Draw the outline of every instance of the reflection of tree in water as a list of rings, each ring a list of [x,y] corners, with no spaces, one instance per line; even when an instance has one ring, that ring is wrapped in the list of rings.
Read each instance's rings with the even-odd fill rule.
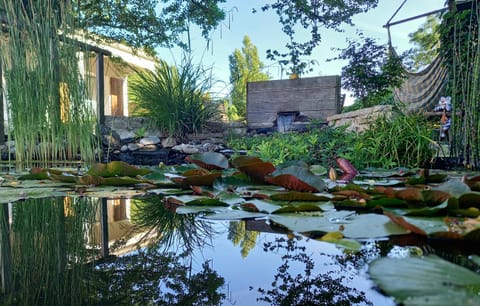
[[[134,200],[132,207],[131,222],[137,226],[136,230],[146,231],[143,237],[150,239],[149,243],[161,243],[161,247],[166,250],[175,247],[184,251],[191,252],[196,247],[205,245],[206,241],[210,240],[215,233],[210,223],[200,220],[193,214],[177,214],[174,207],[164,204],[161,196],[151,196],[140,199]]]
[[[194,249],[205,244],[215,233],[210,223],[197,219],[194,214],[183,215],[175,213],[175,208],[163,202],[161,196],[149,196],[144,198],[132,201],[131,220],[135,226],[134,233],[143,232],[140,243],[147,242],[148,246],[104,264],[98,265],[98,275],[90,281],[96,282],[95,287],[99,288],[95,295],[97,299],[94,304],[101,305],[218,305],[226,296],[218,291],[224,284],[224,279],[211,269],[206,261],[202,266],[202,270],[192,275],[191,254]]]
[[[259,233],[258,231],[254,231],[246,230],[246,221],[230,221],[229,226],[228,239],[232,241],[235,246],[240,245],[241,249],[241,254],[243,258],[247,257],[249,252],[255,247],[257,238]]]
[[[274,278],[271,289],[258,288],[257,290],[261,295],[257,300],[269,303],[271,305],[287,305],[291,306],[298,305],[354,305],[358,304],[367,305],[372,305],[372,303],[366,299],[365,293],[354,288],[350,288],[343,284],[346,276],[337,276],[338,271],[331,271],[321,274],[315,274],[314,271],[315,264],[310,255],[306,254],[306,248],[298,245],[299,236],[290,239],[282,238],[278,238],[271,242],[264,243],[264,252],[280,252],[284,254],[282,257],[283,262]],[[304,264],[303,274],[299,273],[294,275],[290,274],[290,265]],[[340,265],[342,274],[348,275],[345,266]],[[296,267],[293,271],[300,271]]]
[[[98,290],[91,297],[95,300],[90,304],[101,305],[202,305],[220,305],[226,295],[218,291],[224,284],[224,279],[209,267],[208,263],[204,263],[201,271],[195,274],[191,274],[191,268],[187,265],[179,264],[187,258],[187,254],[177,255],[173,253],[168,253],[155,246],[151,246],[140,250],[136,253],[114,259],[114,263],[105,263],[98,266],[98,273],[90,281]]]

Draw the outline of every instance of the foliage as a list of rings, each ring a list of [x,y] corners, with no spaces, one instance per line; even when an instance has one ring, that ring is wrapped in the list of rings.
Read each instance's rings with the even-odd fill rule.
[[[347,60],[349,61],[348,65],[342,68],[342,86],[346,89],[352,91],[353,95],[357,98],[363,107],[367,107],[374,106],[386,96],[391,93],[392,89],[400,85],[405,77],[401,58],[389,51],[385,45],[378,45],[373,39],[364,37],[362,33],[358,33],[362,43],[349,39],[347,48],[343,49],[340,54],[336,59]]]
[[[190,47],[181,38],[181,34],[187,31],[192,24],[200,27],[205,38],[212,29],[216,28],[225,17],[225,11],[218,6],[226,0],[191,1],[173,0],[126,0],[122,1],[114,0],[87,0],[85,1],[78,1],[74,7],[79,27],[113,40],[125,42],[136,48],[143,48],[153,53],[156,46],[164,46],[169,47],[175,44],[185,48]]]
[[[311,255],[306,253],[304,247],[297,246],[298,236],[291,239],[277,238],[275,242],[268,242],[264,243],[264,250],[278,252],[283,249],[287,252],[283,257],[283,264],[277,269],[278,273],[274,277],[271,289],[258,288],[257,290],[262,296],[256,300],[268,303],[270,305],[372,305],[372,303],[366,299],[364,292],[349,287],[345,285],[345,276],[339,277],[335,276],[338,272],[331,271],[326,273],[320,274],[314,274],[315,262]],[[304,266],[303,274],[290,275],[290,267],[298,264]]]
[[[263,72],[264,65],[260,60],[258,56],[258,51],[255,45],[253,45],[249,37],[244,35],[243,42],[243,46],[241,50],[236,49],[229,57],[230,69],[230,82],[233,86],[230,95],[231,102],[236,109],[239,117],[246,117],[246,99],[247,97],[246,92],[247,82],[269,80],[269,75]]]
[[[374,0],[320,1],[316,0],[304,1],[291,1],[275,0],[273,3],[262,6],[262,11],[273,10],[278,15],[282,30],[288,37],[289,41],[285,46],[288,50],[285,54],[275,50],[267,50],[267,58],[278,61],[282,67],[289,65],[289,74],[296,75],[300,75],[308,70],[309,62],[303,58],[311,55],[313,49],[318,46],[321,41],[320,29],[324,28],[338,30],[343,23],[352,24],[351,19],[353,15],[364,12],[377,6],[378,0]],[[310,40],[303,42],[296,41],[297,33],[301,29],[310,31],[311,36]]]
[[[420,167],[430,161],[434,156],[432,136],[432,131],[431,127],[422,114],[411,114],[407,113],[400,106],[395,106],[390,115],[381,115],[373,121],[365,131],[358,135],[352,156],[352,161],[358,168],[373,167],[391,168],[396,167]]]
[[[455,1],[449,1],[451,10],[445,14],[440,27],[441,45],[440,53],[448,70],[449,80],[447,91],[452,96],[452,114],[463,114],[459,116],[452,116],[452,126],[450,135],[452,146],[451,151],[453,156],[458,156],[463,162],[466,167],[480,168],[480,129],[478,123],[480,119],[480,102],[478,98],[480,94],[480,48],[478,43],[480,38],[479,24],[480,16],[479,8],[475,1],[463,5],[473,6],[460,11],[455,10]]]
[[[207,305],[219,305],[226,295],[217,291],[224,285],[224,279],[205,262],[202,266],[202,270],[192,274],[191,269],[188,265],[182,265],[181,261],[186,259],[186,255],[165,252],[161,249],[154,246],[149,246],[125,256],[119,257],[112,263],[101,264],[97,266],[97,272],[93,279],[88,280],[98,288],[92,298],[92,304],[99,305]]]
[[[193,65],[190,60],[186,60],[179,68],[168,65],[164,60],[158,63],[154,72],[148,71],[139,71],[136,75],[130,82],[130,99],[136,106],[135,114],[149,116],[156,125],[171,136],[177,136],[183,138],[188,133],[200,132],[207,122],[215,117],[217,110],[216,106],[208,99],[208,91],[210,88],[210,77],[205,70],[198,66]]]
[[[366,97],[364,101],[362,100],[356,100],[353,104],[348,106],[344,106],[342,109],[342,113],[345,113],[353,111],[362,109],[365,107],[363,102],[365,101],[366,106],[367,105],[393,105],[397,103],[394,98],[394,93],[391,91],[382,96],[376,95],[370,95]]]
[[[424,23],[414,32],[409,34],[410,42],[416,46],[406,52],[404,64],[410,69],[416,71],[423,67],[427,66],[429,64],[438,56],[440,47],[440,20],[438,16],[434,15],[428,15],[425,23]]]
[[[237,150],[247,150],[249,155],[256,156],[272,162],[277,165],[288,161],[301,160],[307,163],[320,163],[326,167],[332,164],[335,157],[339,156],[351,159],[353,144],[356,135],[341,128],[334,128],[326,127],[311,130],[304,133],[291,132],[287,133],[275,133],[271,135],[239,138],[232,138],[227,141],[228,145]]]
[[[3,38],[0,47],[0,61],[3,67],[8,99],[5,112],[8,116],[9,129],[9,138],[15,141],[15,159],[19,162],[30,162],[35,159],[43,161],[60,160],[76,160],[79,152],[83,160],[90,161],[95,159],[95,151],[98,143],[93,135],[95,122],[95,116],[91,104],[87,102],[87,89],[79,70],[77,53],[83,50],[75,45],[61,42],[59,37],[51,34],[61,32],[68,37],[75,25],[71,15],[69,2],[61,6],[59,1],[50,0],[28,1],[10,1],[2,0],[0,3],[4,10],[2,17],[12,26],[3,28],[8,32],[8,39]]]

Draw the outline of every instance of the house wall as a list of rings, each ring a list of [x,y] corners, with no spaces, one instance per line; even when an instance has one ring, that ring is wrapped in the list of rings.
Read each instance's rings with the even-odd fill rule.
[[[310,119],[318,120],[322,122],[326,122],[328,116],[340,113],[343,104],[343,100],[340,94],[340,76],[323,76],[319,77],[281,80],[254,82],[247,83],[247,120],[249,129],[270,128],[274,126],[279,113],[284,112],[296,112],[300,116],[304,116]]]

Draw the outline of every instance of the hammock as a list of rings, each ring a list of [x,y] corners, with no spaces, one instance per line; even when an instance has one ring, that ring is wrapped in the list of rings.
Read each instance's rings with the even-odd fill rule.
[[[438,102],[444,91],[447,81],[448,76],[446,68],[442,66],[442,58],[438,56],[427,68],[417,73],[405,71],[407,77],[401,86],[394,90],[394,97],[397,102],[401,102],[406,105],[408,110],[413,112],[422,110],[426,111],[433,110],[434,106]]]

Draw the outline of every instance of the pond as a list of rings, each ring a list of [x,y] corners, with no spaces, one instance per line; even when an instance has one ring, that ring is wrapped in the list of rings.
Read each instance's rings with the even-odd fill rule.
[[[271,165],[256,161],[255,167],[237,164],[236,169],[206,170],[193,165],[139,168],[120,163],[92,165],[88,170],[73,169],[34,168],[28,172],[1,174],[0,203],[1,304],[10,305],[288,305],[393,305],[476,305],[480,302],[479,211],[480,196],[476,177],[459,179],[457,174],[432,173],[428,175],[406,174],[405,170],[386,173],[365,173],[353,183],[333,182],[296,165],[294,171],[285,167],[279,176],[269,175],[273,184],[256,182]],[[221,165],[224,161],[214,156],[214,164]]]
[[[358,305],[394,305],[393,301],[372,289],[373,283],[355,268],[361,268],[361,261],[378,253],[378,248],[372,240],[361,256],[346,255],[332,244],[290,234],[284,230],[271,228],[264,220],[213,221],[186,214],[177,214],[163,207],[160,197],[151,197],[146,200],[133,201],[124,199],[104,200],[100,199],[59,197],[28,200],[2,205],[2,284],[9,292],[2,295],[2,305],[119,305],[146,304],[154,300],[157,304],[228,305],[271,305],[267,300],[284,299],[294,288],[302,293],[295,298],[307,300],[323,293],[325,303],[338,299],[345,301],[359,301]],[[108,235],[108,255],[103,248],[102,236]],[[137,210],[139,206],[148,211],[148,216]],[[277,286],[272,288],[272,283],[277,277]],[[133,219],[142,225],[132,223]],[[8,244],[5,237],[11,237]],[[102,220],[108,221],[105,226]]]

